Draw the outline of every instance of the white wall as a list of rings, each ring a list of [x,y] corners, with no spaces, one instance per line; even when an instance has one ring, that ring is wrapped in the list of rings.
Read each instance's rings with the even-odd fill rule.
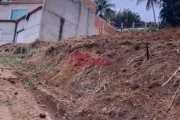
[[[0,36],[0,45],[5,43],[9,43],[13,42],[15,30],[15,22],[0,22],[1,35]]]
[[[42,4],[11,4],[7,5],[0,5],[0,19],[4,19],[8,20],[12,18],[11,17],[12,10],[19,9],[27,9],[28,13],[29,12],[40,6]]]
[[[22,20],[18,23],[17,32],[21,31],[22,33],[23,31],[23,42],[25,43],[29,43],[34,41],[39,38],[40,27],[40,23],[41,19],[42,10],[40,10],[30,16],[29,20],[27,21],[24,19]],[[17,35],[18,37],[18,34]]]
[[[54,41],[59,39],[59,35],[60,27],[61,24],[60,19],[64,17],[65,21],[63,28],[62,38],[66,39],[67,38],[83,35],[92,35],[96,34],[97,30],[94,24],[95,13],[90,11],[86,6],[82,5],[81,0],[46,0],[44,5],[44,9],[42,15],[41,28],[40,39],[43,40],[47,41],[49,40]]]

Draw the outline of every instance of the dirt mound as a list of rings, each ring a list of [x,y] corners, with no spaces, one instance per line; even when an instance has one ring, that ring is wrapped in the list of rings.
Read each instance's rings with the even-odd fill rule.
[[[179,112],[180,108],[179,90],[179,71],[176,72],[172,78],[171,77],[175,71],[180,67],[180,53],[179,49],[180,43],[180,29],[173,29],[171,30],[162,30],[158,32],[152,33],[141,32],[123,33],[112,36],[106,35],[89,37],[78,39],[74,38],[69,40],[55,43],[51,43],[40,45],[36,48],[32,48],[26,55],[25,60],[27,62],[28,70],[33,73],[30,78],[30,81],[36,89],[42,88],[48,91],[51,95],[43,100],[46,101],[53,102],[54,115],[59,119],[72,120],[107,120],[105,119],[114,120],[178,120],[180,116]],[[147,45],[148,43],[149,55],[149,60],[147,57]],[[171,78],[169,82],[165,82],[170,78]],[[11,48],[11,44],[7,47]]]

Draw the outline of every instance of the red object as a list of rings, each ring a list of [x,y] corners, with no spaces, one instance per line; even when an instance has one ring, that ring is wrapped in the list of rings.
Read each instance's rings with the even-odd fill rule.
[[[76,52],[71,55],[70,64],[72,64],[73,67],[81,67],[96,66],[94,65],[101,66],[105,66],[109,64],[109,60],[106,58],[99,58],[97,59],[88,57],[88,56],[83,54],[83,53],[76,51],[78,52]]]

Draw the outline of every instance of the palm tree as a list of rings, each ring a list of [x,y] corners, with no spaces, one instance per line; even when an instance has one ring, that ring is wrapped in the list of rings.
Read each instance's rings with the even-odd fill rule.
[[[124,23],[124,25],[130,25],[131,26],[133,22],[138,23],[143,23],[143,20],[142,22],[141,18],[139,14],[134,12],[129,9],[124,9],[122,12],[121,10],[116,13],[116,17],[113,19],[112,23],[114,26],[119,27],[121,26],[121,23]]]
[[[97,14],[102,17],[103,16],[111,13],[113,13],[109,11],[112,11],[112,8],[116,7],[115,6],[115,4],[109,2],[109,0],[95,0],[95,2],[97,6],[96,14]]]
[[[107,10],[104,14],[103,16],[100,16],[109,23],[111,24],[112,21],[113,23],[113,21],[116,17],[116,11],[109,9],[107,9]]]
[[[146,9],[149,10],[152,8],[154,17],[154,21],[156,25],[156,18],[155,9],[154,8],[155,4],[158,4],[159,2],[159,0],[147,0]],[[140,5],[138,4],[142,2],[146,0],[137,0],[137,5]]]

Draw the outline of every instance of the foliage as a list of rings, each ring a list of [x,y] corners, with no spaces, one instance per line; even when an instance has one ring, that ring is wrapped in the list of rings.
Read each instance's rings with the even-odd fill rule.
[[[15,68],[17,67],[19,67],[17,68],[22,67],[23,63],[22,59],[21,59],[16,55],[8,54],[4,53],[0,53],[0,63],[4,66],[11,66]]]
[[[116,26],[116,25],[120,25],[123,21],[123,23],[130,23],[132,24],[134,22],[138,23],[142,22],[139,14],[131,11],[130,9],[124,9],[123,11],[119,11],[117,12],[112,9],[115,7],[115,4],[110,3],[110,1],[108,0],[95,0],[96,6],[97,4],[97,9],[96,14],[98,15],[109,23]]]
[[[180,26],[180,0],[161,0],[160,4],[161,6],[160,16],[161,20],[161,26],[166,27],[175,27]]]
[[[150,10],[152,8],[154,17],[154,21],[156,24],[156,19],[155,8],[154,10],[155,5],[158,5],[159,4],[159,0],[147,0],[146,9],[146,10]],[[144,0],[137,0],[137,5],[141,4],[139,3],[146,1]]]
[[[36,40],[32,43],[31,43],[30,47],[33,48],[38,48],[40,44],[40,40],[36,39],[38,40]]]
[[[123,11],[119,11],[117,14],[115,20],[114,18],[114,23],[117,24],[119,24],[123,22],[124,23],[134,23],[132,22],[140,23],[141,21],[140,15],[137,13],[135,13],[128,9],[124,9]]]
[[[155,26],[151,26],[148,28],[148,32],[157,32],[158,30],[159,29]]]
[[[28,53],[28,47],[24,46],[19,46],[19,48],[18,46],[14,52],[14,54],[23,54]]]
[[[110,3],[109,0],[95,0],[95,2],[97,6],[96,14],[100,16],[100,17],[104,19],[108,22],[112,21],[111,20],[115,15],[115,11],[111,9],[115,7],[115,4]]]
[[[146,7],[147,10],[149,10],[155,6],[153,5],[159,4],[159,0],[147,0]],[[137,5],[141,4],[139,3],[146,1],[144,0],[137,0]]]
[[[104,14],[105,15],[100,17],[102,18],[109,23],[113,23],[112,22],[116,17],[116,11],[109,9],[110,10],[106,10],[108,11]]]

